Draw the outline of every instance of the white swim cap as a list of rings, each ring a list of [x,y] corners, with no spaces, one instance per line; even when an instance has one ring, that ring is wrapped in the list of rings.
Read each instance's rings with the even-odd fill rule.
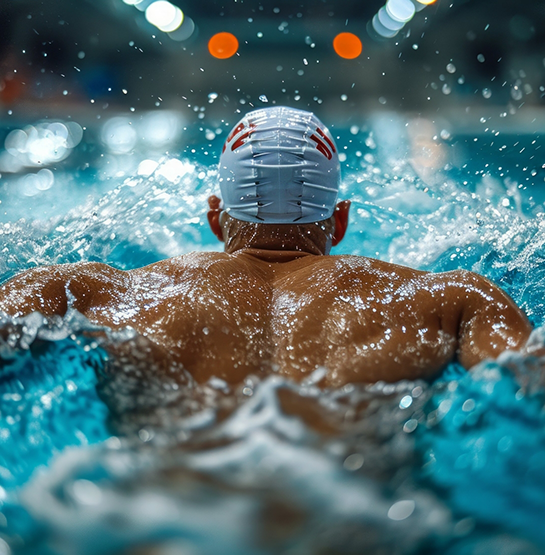
[[[219,164],[219,182],[225,210],[234,218],[250,222],[283,224],[316,222],[329,218],[334,212],[340,180],[340,168],[336,146],[327,129],[313,113],[287,107],[273,107],[253,111],[247,114],[230,133],[224,145]]]

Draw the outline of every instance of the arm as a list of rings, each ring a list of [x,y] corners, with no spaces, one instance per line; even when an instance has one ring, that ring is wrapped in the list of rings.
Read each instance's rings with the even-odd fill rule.
[[[11,316],[19,317],[35,312],[39,312],[45,316],[57,315],[62,316],[66,313],[69,303],[69,296],[73,301],[73,307],[83,313],[91,306],[104,297],[107,292],[106,285],[112,277],[112,273],[120,272],[104,264],[94,263],[84,263],[80,264],[67,264],[28,270],[14,277],[0,287],[0,311]]]
[[[458,339],[457,358],[467,370],[485,359],[495,359],[506,350],[519,350],[523,348],[532,330],[532,326],[525,315],[504,291],[482,276],[466,271],[455,271],[442,275],[447,278],[444,297],[445,313],[448,327],[454,327]]]

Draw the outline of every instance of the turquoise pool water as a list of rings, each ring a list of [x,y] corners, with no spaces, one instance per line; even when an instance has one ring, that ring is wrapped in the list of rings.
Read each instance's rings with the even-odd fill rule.
[[[452,364],[435,383],[405,382],[320,391],[310,380],[300,386],[275,376],[251,379],[235,393],[214,381],[200,391],[188,391],[166,377],[139,378],[132,366],[112,376],[104,364],[105,351],[84,333],[89,324],[72,311],[52,329],[34,317],[20,324],[19,340],[0,349],[0,525],[1,549],[27,554],[178,553],[448,553],[545,553],[545,533],[541,524],[545,509],[545,429],[543,377],[535,361],[512,354],[482,364],[470,374]],[[476,148],[472,136],[429,130],[429,122],[411,122],[396,114],[383,114],[343,129],[331,128],[344,159],[342,197],[353,200],[350,233],[335,251],[370,256],[433,271],[467,268],[481,273],[501,285],[527,313],[537,328],[533,341],[544,342],[545,222],[543,215],[543,169],[539,162],[541,137],[501,134],[503,150],[484,134]],[[220,248],[205,222],[206,197],[215,191],[215,164],[224,136],[190,128],[182,135],[180,151],[169,155],[136,149],[135,153],[112,152],[85,137],[69,159],[42,182],[21,175],[5,176],[0,186],[1,279],[31,266],[98,259],[123,269],[188,252]],[[285,396],[315,406],[328,431],[284,414]],[[217,404],[231,407],[226,417],[216,413]],[[115,337],[114,341],[135,341],[139,338]],[[517,369],[517,380],[507,368]]]

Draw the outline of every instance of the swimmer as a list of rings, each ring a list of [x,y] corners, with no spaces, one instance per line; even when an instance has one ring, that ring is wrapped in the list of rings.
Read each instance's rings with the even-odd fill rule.
[[[16,318],[37,311],[45,316],[64,315],[70,304],[94,323],[116,329],[130,326],[181,365],[201,384],[213,376],[237,384],[248,375],[275,372],[299,381],[320,367],[328,370],[320,385],[337,387],[350,382],[396,381],[402,379],[433,378],[450,362],[456,360],[467,369],[485,359],[494,359],[504,351],[523,349],[532,329],[526,317],[507,294],[485,278],[465,270],[434,274],[359,256],[328,254],[343,238],[347,229],[350,201],[337,202],[340,168],[335,142],[326,127],[312,113],[284,107],[275,107],[249,112],[229,134],[220,157],[219,182],[223,203],[216,195],[209,198],[208,220],[214,234],[225,244],[224,252],[191,253],[125,272],[101,263],[68,264],[27,270],[0,287],[0,310]]]

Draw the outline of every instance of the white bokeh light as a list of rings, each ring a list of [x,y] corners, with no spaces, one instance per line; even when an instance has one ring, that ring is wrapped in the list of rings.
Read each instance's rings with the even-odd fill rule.
[[[383,26],[391,31],[395,31],[396,32],[400,30],[404,25],[404,23],[393,19],[387,12],[385,7],[382,7],[378,13],[378,19]]]
[[[388,0],[385,7],[387,13],[393,20],[398,21],[404,23],[408,22],[414,15],[416,11],[414,4],[409,0]]]
[[[73,148],[79,144],[83,136],[83,128],[75,122],[46,122],[27,126],[23,129],[16,129],[10,132],[4,142],[6,152],[2,154],[0,161],[0,171],[17,172],[26,167],[42,166],[61,161],[69,156]]]
[[[395,36],[399,31],[389,29],[382,24],[378,14],[373,17],[372,24],[373,28],[381,37],[386,38],[391,38]]]
[[[181,10],[166,0],[157,0],[148,6],[145,11],[145,16],[148,22],[152,24],[164,32],[172,32],[179,28],[182,24],[184,16]]]
[[[125,117],[114,117],[104,124],[101,135],[102,140],[110,150],[115,153],[128,153],[132,151],[137,142],[137,134],[130,120]]]

